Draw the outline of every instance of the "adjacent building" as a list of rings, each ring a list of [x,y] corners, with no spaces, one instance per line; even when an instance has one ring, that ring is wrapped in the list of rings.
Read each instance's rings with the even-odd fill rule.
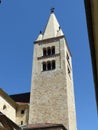
[[[0,90],[0,112],[15,123],[20,126],[21,125],[26,125],[28,122],[29,107],[29,103],[30,93],[26,93],[22,94],[12,95],[10,96],[1,89]]]
[[[84,0],[85,4],[86,13],[87,21],[88,32],[90,45],[91,55],[92,61],[93,73],[94,77],[95,89],[96,100],[97,108],[98,111],[98,0]]]

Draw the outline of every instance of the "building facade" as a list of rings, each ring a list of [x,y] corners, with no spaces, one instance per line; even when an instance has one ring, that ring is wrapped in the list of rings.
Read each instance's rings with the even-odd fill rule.
[[[44,123],[49,123],[62,124],[69,130],[76,130],[76,115],[75,111],[74,90],[73,84],[72,63],[72,59],[71,54],[66,41],[65,37],[61,28],[55,16],[53,9],[52,8],[51,13],[49,19],[44,32],[40,32],[40,33],[37,39],[34,43],[33,67],[32,72],[31,90],[30,103],[29,120],[29,124]]]
[[[95,94],[96,98],[97,110],[98,112],[98,0],[92,0],[94,1],[88,0],[84,0],[86,13],[87,23],[88,31],[90,47],[91,57],[92,61],[93,73],[95,88]]]
[[[27,102],[25,102],[25,100],[21,102],[17,102],[16,100],[13,100],[13,96],[10,96],[5,93],[1,88],[0,90],[0,112],[8,118],[10,119],[8,120],[11,120],[18,125],[19,125],[19,126],[28,124],[28,120],[29,108],[29,103]],[[18,101],[20,101],[19,96],[20,95],[14,95],[14,97],[18,97]],[[26,94],[22,95],[26,97]]]

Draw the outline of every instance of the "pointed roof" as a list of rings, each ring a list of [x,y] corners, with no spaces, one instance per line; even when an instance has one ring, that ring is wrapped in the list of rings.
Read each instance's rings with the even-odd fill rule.
[[[38,36],[37,40],[42,40],[43,39],[43,35],[41,31],[40,30],[40,34]]]
[[[42,40],[55,37],[64,35],[62,30],[61,29],[57,19],[54,13],[53,9],[51,9],[51,13],[47,24],[43,34],[41,35],[40,33],[37,39],[38,40]]]

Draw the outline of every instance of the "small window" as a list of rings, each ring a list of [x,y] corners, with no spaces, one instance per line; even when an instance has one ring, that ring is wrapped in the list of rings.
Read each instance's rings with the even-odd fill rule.
[[[7,109],[6,108],[6,105],[3,105],[3,110]]]
[[[21,110],[21,114],[24,114],[25,112],[25,110]]]
[[[71,79],[71,72],[68,66],[68,74]]]
[[[55,69],[55,61],[53,59],[52,64],[52,69]]]
[[[54,45],[51,49],[52,53],[53,56],[55,53],[55,48]]]
[[[41,69],[44,71],[54,70],[56,65],[55,64],[55,60],[51,61],[43,62],[42,65],[43,68]]]
[[[21,121],[21,125],[23,125],[23,121]]]
[[[47,70],[51,70],[51,62],[49,60],[47,63]]]
[[[70,69],[68,67],[68,74],[70,74]]]
[[[67,54],[67,61],[70,66],[70,61],[68,53]]]
[[[49,46],[47,49],[47,55],[50,56],[51,54],[51,48]]]
[[[43,56],[46,56],[47,54],[46,48],[43,48]]]
[[[46,64],[47,63],[43,62],[43,71],[46,71]]]
[[[69,56],[67,52],[67,60],[69,60]]]

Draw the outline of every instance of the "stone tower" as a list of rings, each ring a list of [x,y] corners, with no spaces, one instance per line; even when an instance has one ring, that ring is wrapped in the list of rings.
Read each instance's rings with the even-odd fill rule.
[[[69,130],[76,130],[76,117],[75,110],[74,93],[73,82],[72,67],[71,54],[66,41],[65,37],[55,16],[54,11],[52,8],[51,13],[48,22],[45,29],[44,33],[40,33],[37,39],[34,43],[33,67],[32,73],[31,90],[30,103],[29,124],[34,123],[51,123],[62,124]]]

